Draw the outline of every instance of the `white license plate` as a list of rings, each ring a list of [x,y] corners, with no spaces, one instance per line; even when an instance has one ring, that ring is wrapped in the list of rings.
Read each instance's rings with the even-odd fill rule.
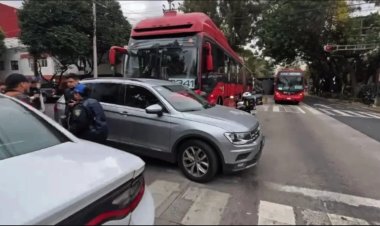
[[[192,89],[196,88],[195,87],[195,79],[181,79],[173,78],[169,78],[169,80],[175,83],[186,86]]]
[[[287,100],[291,100],[290,96],[289,98],[288,96]]]

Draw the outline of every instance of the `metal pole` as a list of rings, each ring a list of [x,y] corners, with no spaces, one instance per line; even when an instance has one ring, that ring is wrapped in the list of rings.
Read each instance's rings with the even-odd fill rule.
[[[98,76],[98,72],[97,61],[98,63],[97,56],[97,45],[96,28],[96,5],[95,0],[93,0],[93,28],[94,26],[93,33],[94,31],[93,36],[93,74],[94,78],[97,78]]]

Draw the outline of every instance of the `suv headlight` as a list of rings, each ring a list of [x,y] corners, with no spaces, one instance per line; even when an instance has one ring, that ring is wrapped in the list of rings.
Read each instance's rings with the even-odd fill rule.
[[[252,143],[256,140],[257,140],[260,135],[260,131],[261,129],[259,125],[256,129],[250,132],[228,133],[230,132],[224,134],[225,136],[232,144],[237,145],[242,145]]]

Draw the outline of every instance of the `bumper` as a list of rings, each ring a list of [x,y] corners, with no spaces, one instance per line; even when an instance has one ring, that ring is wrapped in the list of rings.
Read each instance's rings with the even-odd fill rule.
[[[265,137],[261,135],[257,141],[254,142],[256,143],[248,148],[246,147],[241,147],[241,149],[234,150],[232,151],[233,163],[224,163],[223,167],[223,171],[227,173],[230,172],[235,172],[244,170],[255,166],[258,162],[261,157],[264,145],[265,145]]]
[[[275,101],[284,101],[299,102],[303,101],[304,97],[302,94],[302,96],[298,95],[275,95],[274,98]]]
[[[155,208],[153,199],[152,195],[148,189],[147,187],[144,194],[144,195],[142,199],[137,207],[131,214],[130,225],[154,225],[155,213]]]

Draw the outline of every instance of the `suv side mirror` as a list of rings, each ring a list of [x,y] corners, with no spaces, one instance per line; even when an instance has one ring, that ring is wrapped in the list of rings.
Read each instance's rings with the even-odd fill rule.
[[[206,70],[209,71],[213,71],[214,69],[213,61],[212,50],[211,44],[210,42],[206,42],[203,47],[203,48],[206,53]]]
[[[158,104],[153,104],[155,105],[148,106],[145,110],[147,114],[157,114],[158,116],[162,116],[163,112],[163,110],[162,106],[161,106]]]

